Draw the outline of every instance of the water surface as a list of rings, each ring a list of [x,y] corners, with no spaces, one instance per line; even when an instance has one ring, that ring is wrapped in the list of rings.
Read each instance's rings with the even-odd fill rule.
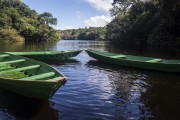
[[[76,57],[64,63],[52,64],[53,68],[54,67],[64,74],[68,78],[68,82],[57,91],[51,99],[43,101],[36,100],[23,97],[4,90],[0,90],[0,119],[5,120],[28,120],[87,120],[140,120],[142,119],[147,120],[151,119],[160,120],[176,120],[180,119],[180,83],[178,74],[171,74],[153,71],[150,71],[110,65],[101,63],[90,57],[83,51]],[[58,51],[63,50],[86,49],[96,49],[131,54],[130,52],[125,51],[112,47],[111,42],[99,41],[77,41],[62,41],[51,43],[20,43],[16,45],[14,44],[9,47],[5,45],[1,47],[1,51],[40,51],[44,50],[48,51],[53,50]]]

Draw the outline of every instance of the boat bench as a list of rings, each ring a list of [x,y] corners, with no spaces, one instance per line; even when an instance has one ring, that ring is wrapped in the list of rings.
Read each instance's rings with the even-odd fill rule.
[[[47,72],[49,73],[38,74],[40,75],[35,75],[23,78],[19,79],[22,80],[35,80],[42,79],[54,76],[56,74],[53,72]]]
[[[13,67],[7,64],[4,65],[0,65],[0,71],[8,70],[16,68],[14,67]]]
[[[0,54],[0,58],[11,56],[7,54],[2,54],[1,56]]]
[[[14,63],[23,62],[26,60],[24,59],[18,59],[20,60],[16,60],[10,61],[0,62],[0,65],[5,64],[10,64]]]
[[[160,62],[163,60],[161,59],[154,59],[146,61],[147,62],[153,63]]]
[[[11,72],[23,71],[32,69],[39,68],[41,66],[39,65],[31,65],[33,66],[28,66],[14,69],[10,70],[8,70],[0,72],[0,74],[3,74]]]
[[[108,57],[115,58],[126,58],[126,55],[113,55],[115,56],[110,56]]]

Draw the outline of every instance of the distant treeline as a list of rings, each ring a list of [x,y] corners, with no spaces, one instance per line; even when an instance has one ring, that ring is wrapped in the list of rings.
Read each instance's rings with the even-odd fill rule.
[[[170,48],[176,48],[180,49],[180,1],[178,0],[112,0],[114,1],[113,5],[114,7],[111,11],[112,16],[116,17],[107,25],[106,39],[110,40],[119,44],[120,45],[130,44],[134,46],[139,46],[140,48],[144,48],[151,47],[167,49]]]
[[[105,27],[92,27],[88,28],[84,28],[76,29],[62,30],[61,33],[61,38],[65,40],[78,40],[76,39],[81,40],[105,40],[106,27],[105,29]]]
[[[0,0],[0,41],[41,41],[56,40],[60,39],[60,36],[58,32],[51,27],[51,25],[56,25],[57,23],[57,19],[53,17],[51,13],[47,12],[41,13],[43,14],[39,14],[34,10],[32,10],[25,4],[20,0]]]

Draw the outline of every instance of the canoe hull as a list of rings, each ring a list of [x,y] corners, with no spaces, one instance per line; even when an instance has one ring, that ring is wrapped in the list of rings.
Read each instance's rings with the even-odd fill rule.
[[[85,51],[89,54],[88,55],[102,62],[104,62],[116,65],[123,66],[138,68],[143,69],[154,70],[166,72],[180,73],[180,64],[164,64],[157,62],[158,63],[144,62],[138,61],[138,60],[136,61],[132,60],[134,61],[122,59],[116,59],[105,56],[100,55],[94,52],[86,50],[88,51]]]
[[[0,87],[12,92],[16,93],[20,95],[32,98],[41,99],[49,99],[54,93],[55,92],[56,92],[58,88],[65,84],[65,81],[62,80],[53,82],[35,81],[37,82],[31,81],[21,81],[16,80],[2,79],[0,77]]]
[[[68,59],[68,58],[77,56],[81,51],[79,50],[75,51],[63,51],[65,52],[61,51],[62,52],[54,51],[50,52],[52,51],[47,52],[49,51],[45,52],[6,52],[8,53],[16,55],[18,55],[29,58],[37,60],[48,63],[59,62],[63,62]]]

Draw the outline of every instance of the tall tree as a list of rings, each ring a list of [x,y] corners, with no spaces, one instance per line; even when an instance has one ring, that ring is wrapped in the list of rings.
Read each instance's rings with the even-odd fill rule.
[[[45,13],[40,14],[40,16],[43,22],[47,25],[57,25],[57,19],[55,18],[53,18],[52,14],[48,12],[43,12]]]

